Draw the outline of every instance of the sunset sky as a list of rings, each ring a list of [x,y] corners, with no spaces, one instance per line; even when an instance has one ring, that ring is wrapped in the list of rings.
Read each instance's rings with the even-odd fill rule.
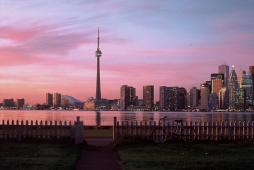
[[[148,84],[155,84],[155,95],[158,100],[158,87],[162,85],[171,86],[182,86],[188,89],[193,86],[198,86],[204,81],[209,79],[210,73],[216,72],[219,64],[236,65],[236,68],[246,69],[250,65],[254,65],[254,0],[203,0],[197,1],[187,0],[74,0],[0,0],[0,101],[4,98],[19,98],[23,97],[30,103],[45,102],[45,92],[58,92],[76,97],[81,100],[85,100],[91,96],[95,96],[96,64],[95,52],[97,28],[100,27],[101,33],[101,49],[103,54],[101,58],[101,72],[102,98],[119,98],[121,85],[125,84],[136,87],[140,98],[142,94],[142,86]]]

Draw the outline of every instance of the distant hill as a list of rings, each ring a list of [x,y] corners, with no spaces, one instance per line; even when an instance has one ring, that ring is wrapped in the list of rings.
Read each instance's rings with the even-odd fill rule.
[[[71,96],[66,95],[62,95],[62,99],[66,99],[69,100],[69,104],[72,105],[79,105],[85,103]]]

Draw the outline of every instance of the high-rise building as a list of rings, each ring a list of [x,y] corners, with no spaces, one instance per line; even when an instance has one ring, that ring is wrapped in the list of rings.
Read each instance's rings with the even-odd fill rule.
[[[254,66],[249,66],[249,69],[250,75],[252,79],[252,105],[254,105]]]
[[[51,107],[53,107],[53,94],[51,93],[46,93],[46,104]]]
[[[25,104],[25,99],[23,98],[21,99],[17,99],[17,103],[16,101],[17,105],[17,109],[23,109]]]
[[[61,94],[59,93],[54,93],[54,103],[53,104],[55,108],[61,107]]]
[[[229,66],[224,64],[225,65],[220,65],[218,69],[218,73],[225,75],[224,76],[224,85],[228,90],[229,86]]]
[[[208,106],[209,110],[217,110],[219,107],[219,98],[217,94],[213,93],[212,92],[209,96],[209,102]]]
[[[249,107],[252,105],[253,97],[252,99],[253,95],[253,84],[251,75],[247,74],[245,70],[244,72],[243,70],[241,78],[242,77],[240,84],[240,89],[242,89],[242,93],[244,93],[240,96],[244,96],[241,98],[245,101],[241,102],[244,103],[244,108]]]
[[[177,109],[177,87],[169,87],[161,86],[160,89],[160,108],[161,110],[165,110],[176,111]]]
[[[154,86],[152,85],[146,85],[148,86],[143,86],[143,98],[144,104],[146,107],[146,108],[151,110],[152,108],[153,110],[154,104]]]
[[[200,110],[203,111],[208,111],[209,109],[209,102],[210,88],[209,84],[205,83],[203,83],[202,85],[201,83],[200,90],[200,98],[201,96],[200,103]]]
[[[169,107],[170,111],[176,111],[177,109],[178,104],[177,102],[178,98],[177,91],[178,87],[169,87],[168,91],[169,95],[168,93],[169,97]]]
[[[211,75],[211,79],[212,93],[215,93],[218,97],[220,89],[223,87],[224,81],[224,74],[216,73],[212,74]]]
[[[228,88],[225,87],[221,88],[221,89],[219,93],[219,97],[218,95],[219,99],[219,108],[222,109],[227,109],[228,105],[227,107],[227,100],[226,102],[227,98],[227,89]]]
[[[61,100],[61,104],[64,108],[68,108],[70,105],[70,100],[66,98],[62,98]]]
[[[15,107],[15,104],[13,99],[4,99],[3,102],[3,106],[6,108],[11,108]]]
[[[95,53],[97,60],[97,72],[96,87],[96,100],[101,100],[101,91],[100,76],[100,58],[102,54],[102,53],[99,46],[100,41],[99,32],[99,28],[98,30],[97,45],[97,49]]]
[[[137,104],[138,100],[136,94],[136,89],[133,87],[128,86],[126,85],[122,85],[120,91],[120,109],[123,110],[127,110],[129,106]]]
[[[211,93],[212,89],[212,82],[211,81],[207,81],[205,82],[207,86],[209,89],[209,93]]]
[[[191,108],[197,108],[199,106],[200,94],[200,90],[195,87],[194,87],[190,89],[189,96],[189,104]]]
[[[177,88],[177,109],[175,110],[181,110],[186,109],[187,105],[187,92],[185,88],[181,87],[179,88]]]
[[[232,109],[236,109],[237,97],[237,95],[239,88],[237,75],[235,69],[235,68],[233,65],[232,68],[230,75],[229,86],[229,107]]]
[[[168,87],[164,86],[161,86],[159,89],[159,96],[160,110],[167,110],[169,105],[169,104],[168,97],[169,99],[168,92]]]
[[[183,88],[175,87],[171,87],[161,86],[160,89],[160,109],[162,110],[166,110],[175,111],[185,109],[187,104],[187,97],[186,99],[187,94],[186,90]]]
[[[216,73],[212,74],[211,75],[211,86],[212,88],[211,93],[209,99],[209,108],[211,108],[213,110],[217,109],[219,105],[219,93],[222,87],[223,87],[224,81],[224,74]]]
[[[229,66],[225,64],[221,65],[220,65],[218,70],[218,74],[219,73],[224,75],[224,82],[223,87],[227,88],[225,89],[224,88],[224,92],[226,90],[226,93],[224,97],[225,97],[224,100],[224,105],[223,109],[227,109],[229,106]],[[219,97],[220,99],[220,96]]]
[[[138,97],[136,95],[136,89],[133,87],[129,86],[128,89],[129,87],[129,96],[130,94],[129,99],[130,105],[134,105],[132,106],[137,105],[138,99]]]

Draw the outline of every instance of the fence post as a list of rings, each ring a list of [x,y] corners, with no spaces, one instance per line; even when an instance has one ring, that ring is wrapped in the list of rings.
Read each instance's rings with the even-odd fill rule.
[[[83,123],[84,122],[80,121],[80,117],[78,115],[77,118],[74,124],[74,134],[75,144],[80,144],[84,142],[84,128]]]
[[[117,133],[117,117],[114,117],[113,131],[113,140],[114,144],[117,144],[117,135],[116,137]]]

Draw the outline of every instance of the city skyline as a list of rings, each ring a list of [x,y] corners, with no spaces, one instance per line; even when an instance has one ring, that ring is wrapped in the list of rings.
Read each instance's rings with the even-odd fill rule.
[[[101,27],[101,45],[103,49],[103,54],[101,70],[102,94],[103,98],[119,98],[119,89],[121,85],[126,84],[137,88],[137,97],[142,98],[143,85],[154,84],[155,94],[155,100],[158,100],[158,92],[159,86],[177,86],[189,89],[195,86],[199,88],[200,84],[210,79],[210,74],[217,72],[217,66],[224,63],[231,65],[235,64],[237,69],[241,68],[248,71],[248,66],[254,63],[252,44],[254,39],[252,18],[253,14],[254,2],[241,2],[234,0],[229,2],[228,0],[219,1],[221,5],[217,6],[217,1],[206,1],[198,2],[185,1],[181,2],[173,1],[168,2],[162,1],[150,2],[145,5],[143,1],[136,3],[132,2],[102,1],[96,3],[91,1],[77,1],[66,4],[61,2],[28,1],[24,4],[18,1],[10,1],[1,0],[0,5],[0,78],[0,98],[25,98],[28,103],[43,103],[46,92],[57,91],[63,94],[69,94],[83,100],[91,96],[95,97],[96,63],[94,52],[96,45],[96,35],[97,27]]]

